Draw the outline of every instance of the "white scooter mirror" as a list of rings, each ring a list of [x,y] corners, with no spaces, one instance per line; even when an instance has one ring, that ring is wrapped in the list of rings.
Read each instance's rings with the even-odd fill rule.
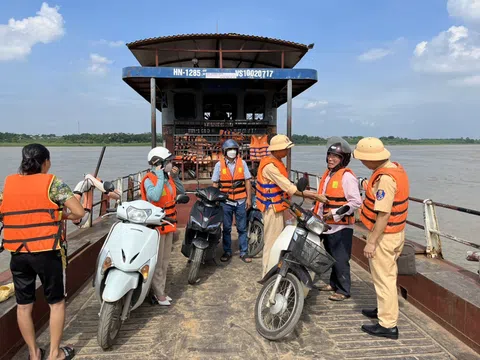
[[[176,198],[176,203],[180,204],[184,204],[188,203],[190,199],[188,195],[183,194],[179,194]]]
[[[114,184],[112,182],[106,181],[104,182],[103,183],[103,187],[105,191],[105,193],[113,192],[115,189]]]

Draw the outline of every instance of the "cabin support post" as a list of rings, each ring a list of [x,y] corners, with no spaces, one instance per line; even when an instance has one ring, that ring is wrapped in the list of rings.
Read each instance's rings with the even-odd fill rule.
[[[155,77],[150,79],[151,105],[151,139],[152,145],[151,143],[152,148],[156,147],[157,134],[156,131],[156,81]]]
[[[293,84],[292,83],[292,79],[287,80],[287,136],[291,141],[292,137],[292,88]],[[287,171],[290,176],[291,166],[291,150],[290,150],[287,156]]]

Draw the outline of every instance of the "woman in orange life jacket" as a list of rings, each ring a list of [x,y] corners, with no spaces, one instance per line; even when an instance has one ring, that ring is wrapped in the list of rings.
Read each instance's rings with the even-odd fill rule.
[[[175,199],[178,194],[184,194],[185,190],[181,181],[178,176],[179,169],[172,166],[171,160],[173,156],[168,149],[161,147],[155,147],[148,153],[148,162],[152,167],[151,171],[146,174],[141,183],[140,188],[142,199],[150,202],[154,205],[163,208],[167,217],[176,219],[176,212]],[[173,226],[169,225],[162,226],[157,229],[160,233],[160,243],[155,272],[152,280],[153,298],[159,305],[166,306],[171,305],[172,299],[165,294],[165,288],[168,265],[172,249],[173,237],[176,230],[176,222]]]
[[[369,230],[364,251],[364,256],[369,259],[369,265],[377,296],[377,309],[362,310],[363,315],[370,318],[378,319],[378,323],[373,325],[363,325],[362,330],[370,335],[398,339],[398,332],[397,323],[399,313],[397,287],[397,260],[403,249],[405,238],[405,227],[408,213],[409,191],[409,179],[404,169],[400,164],[389,161],[390,153],[384,146],[380,139],[370,137],[361,139],[358,143],[354,152],[354,158],[360,160],[364,166],[373,171],[372,175],[369,180],[359,179],[365,190],[365,195],[360,218],[364,226]]]
[[[13,278],[17,303],[17,315],[18,325],[29,350],[29,359],[44,359],[45,350],[38,348],[35,337],[35,330],[32,318],[32,312],[36,289],[36,276],[40,277],[46,300],[50,307],[50,346],[49,359],[71,359],[76,354],[71,346],[60,347],[65,317],[65,280],[66,256],[62,220],[78,220],[84,216],[85,211],[68,186],[54,175],[48,173],[51,165],[49,150],[40,144],[29,144],[22,149],[22,160],[18,174],[8,175],[5,181],[0,215],[3,219],[3,247],[11,253],[10,267]]]
[[[353,234],[353,226],[355,222],[354,211],[360,207],[362,203],[357,180],[352,170],[347,167],[351,158],[351,149],[348,143],[342,137],[331,137],[327,143],[327,154],[326,158],[327,168],[322,177],[319,186],[318,193],[324,195],[329,200],[328,204],[317,203],[313,211],[324,219],[332,227],[322,235],[326,251],[336,260],[331,272],[329,284],[319,288],[323,291],[334,291],[329,299],[333,301],[342,301],[350,297],[351,282],[350,275],[350,266],[349,262],[351,257]],[[344,205],[348,205],[350,209],[343,215],[337,215],[335,211]]]

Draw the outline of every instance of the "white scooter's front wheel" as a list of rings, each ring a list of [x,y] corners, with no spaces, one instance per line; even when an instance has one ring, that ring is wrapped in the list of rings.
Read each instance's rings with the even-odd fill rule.
[[[292,273],[288,273],[285,277],[281,279],[274,297],[275,302],[269,306],[269,298],[278,276],[272,276],[263,286],[257,298],[255,309],[256,330],[265,338],[271,340],[278,340],[290,334],[294,329],[302,313],[304,302],[304,294],[301,282]]]
[[[105,350],[111,347],[118,336],[122,323],[121,316],[123,308],[123,298],[115,302],[105,302],[102,307],[100,315],[97,336],[97,340],[99,345]]]

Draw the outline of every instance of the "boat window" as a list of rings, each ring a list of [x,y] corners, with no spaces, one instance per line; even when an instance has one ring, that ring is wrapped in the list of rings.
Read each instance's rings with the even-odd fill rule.
[[[203,99],[203,111],[205,120],[232,120],[236,118],[237,110],[237,96],[230,94],[217,94],[213,95],[205,95]]]
[[[176,119],[191,119],[196,117],[196,110],[195,95],[190,93],[177,93],[174,97],[174,111]]]
[[[259,121],[264,120],[265,116],[265,102],[266,100],[264,94],[247,94],[244,101],[245,117],[246,120],[252,120]]]

